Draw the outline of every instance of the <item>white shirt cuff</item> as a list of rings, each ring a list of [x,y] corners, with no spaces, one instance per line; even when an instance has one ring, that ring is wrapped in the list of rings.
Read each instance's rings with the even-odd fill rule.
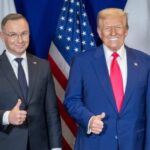
[[[50,150],[62,150],[62,148],[53,148]]]
[[[10,111],[5,111],[3,115],[2,122],[3,125],[9,125],[9,119],[8,119]]]
[[[89,120],[88,125],[87,134],[91,134],[90,124],[92,119],[94,116],[92,116]]]

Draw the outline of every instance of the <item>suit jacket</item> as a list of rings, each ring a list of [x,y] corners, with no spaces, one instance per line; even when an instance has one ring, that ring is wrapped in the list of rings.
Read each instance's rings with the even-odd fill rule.
[[[150,64],[150,60],[149,56],[141,52],[134,50],[130,48],[126,47],[127,57],[127,82],[123,104],[121,111],[118,113],[112,89],[108,71],[104,54],[103,46],[96,49],[86,52],[78,56],[73,60],[65,99],[64,104],[66,108],[69,113],[79,125],[75,146],[75,150],[119,150],[140,150],[146,150],[150,149],[148,138],[150,139],[150,132],[148,128],[150,128],[150,116],[148,117],[150,114],[150,103],[147,97],[148,86],[149,79]],[[101,114],[102,112],[106,112],[106,116],[104,120],[104,128],[101,134],[98,135],[94,134],[87,134],[88,123],[91,116]]]
[[[29,87],[28,92],[27,101],[23,100],[20,88],[19,87],[18,81],[15,75],[11,65],[5,53],[0,56],[0,85],[1,83],[0,90],[0,121],[2,120],[3,115],[6,110],[10,110],[16,105],[18,98],[22,99],[21,109],[25,109],[27,112],[27,118],[26,122],[22,125],[18,126],[9,125],[5,126],[0,122],[0,148],[2,150],[26,150],[27,143],[29,139],[30,146],[32,150],[47,150],[52,147],[61,147],[61,133],[60,120],[57,108],[56,98],[53,81],[51,73],[50,67],[46,60],[43,60],[27,53],[28,70],[29,74]]]

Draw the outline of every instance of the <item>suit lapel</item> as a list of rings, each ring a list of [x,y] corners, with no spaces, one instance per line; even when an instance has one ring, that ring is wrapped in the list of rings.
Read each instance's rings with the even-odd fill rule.
[[[96,51],[94,55],[94,59],[92,59],[92,63],[94,67],[94,69],[95,71],[100,85],[102,85],[106,94],[108,98],[109,103],[111,104],[115,111],[117,111],[117,110],[114,97],[111,85],[108,71],[105,58],[104,53],[103,47],[101,47],[103,46],[99,47]]]
[[[27,96],[27,99],[29,103],[32,96],[33,92],[36,82],[37,80],[38,82],[37,78],[38,74],[38,64],[37,66],[38,63],[37,62],[32,55],[27,54],[28,67],[29,81],[28,98]]]
[[[12,67],[5,53],[6,52],[4,52],[1,57],[0,60],[1,70],[2,68],[1,73],[2,73],[6,74],[4,75],[7,79],[8,80],[8,84],[10,84],[17,94],[20,99],[22,97],[21,94],[22,96],[18,81],[16,77]]]
[[[127,55],[127,73],[128,71],[127,76],[127,81],[125,93],[123,105],[121,110],[121,114],[127,106],[128,102],[129,104],[131,94],[132,94],[134,89],[137,82],[138,75],[139,69],[139,63],[136,59],[135,55],[134,55],[133,51],[126,47]]]

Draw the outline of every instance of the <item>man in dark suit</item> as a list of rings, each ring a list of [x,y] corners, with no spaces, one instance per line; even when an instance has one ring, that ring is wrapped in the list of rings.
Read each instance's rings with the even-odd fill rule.
[[[27,53],[26,50],[29,44],[29,27],[26,19],[20,14],[8,14],[2,21],[1,26],[2,30],[1,35],[2,40],[4,41],[6,46],[6,50],[0,57],[0,118],[0,150],[61,150],[61,128],[59,115],[57,105],[56,98],[52,76],[49,64],[46,60],[43,60],[36,57]]]
[[[123,44],[128,32],[127,14],[121,10],[116,8],[108,8],[99,12],[97,19],[97,30],[99,35],[103,42],[103,45],[95,49],[90,50],[74,58],[72,64],[64,104],[69,113],[79,125],[75,146],[75,150],[150,150],[150,140],[149,142],[150,134],[150,97],[147,98],[147,93],[150,94],[149,88],[150,84],[150,80],[149,76],[150,70],[150,60],[149,56],[141,52],[128,47]]]

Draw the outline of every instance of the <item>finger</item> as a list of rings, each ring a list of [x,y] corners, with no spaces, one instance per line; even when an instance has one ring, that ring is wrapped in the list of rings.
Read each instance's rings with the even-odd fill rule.
[[[105,118],[106,115],[103,111],[99,116],[98,114],[98,118],[101,120]]]
[[[102,131],[102,129],[94,128],[90,131],[95,134],[100,134]]]
[[[18,100],[15,106],[14,105],[14,109],[16,109],[20,110],[21,103],[22,103],[21,99],[18,99]]]
[[[27,111],[21,110],[20,113],[22,115],[27,115]]]

